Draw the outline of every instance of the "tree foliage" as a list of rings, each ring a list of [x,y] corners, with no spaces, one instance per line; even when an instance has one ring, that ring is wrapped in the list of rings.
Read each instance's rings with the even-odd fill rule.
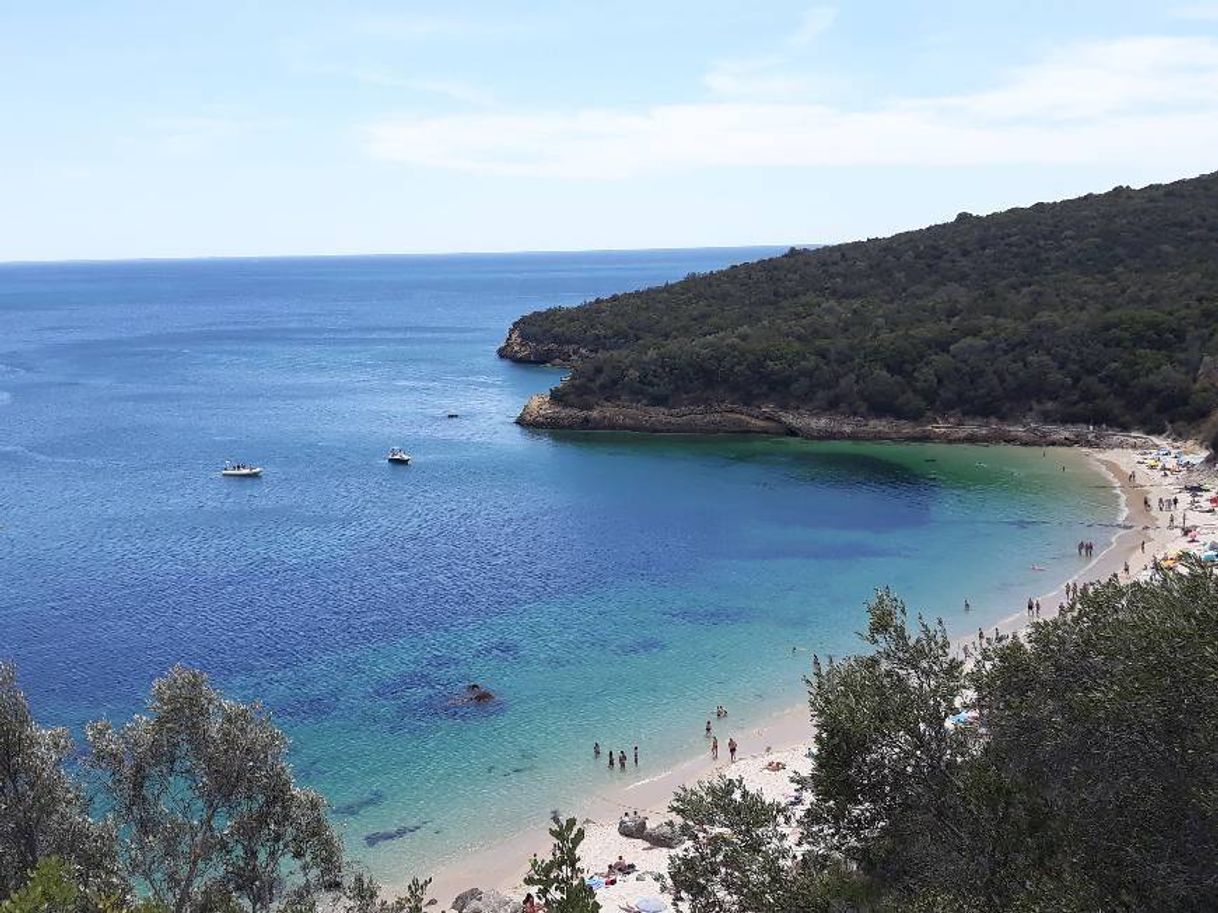
[[[601,907],[594,894],[585,881],[585,872],[579,859],[579,848],[585,837],[585,831],[574,818],[561,819],[555,814],[549,834],[554,840],[549,858],[532,860],[525,884],[535,889],[538,901],[551,913],[599,913]]]
[[[91,820],[85,793],[66,769],[75,749],[66,729],[43,729],[36,724],[23,693],[19,690],[14,665],[0,661],[0,898],[20,889],[44,857],[58,856],[60,865],[77,869],[86,886],[112,891],[117,885],[117,864],[112,836],[105,826]]]
[[[226,700],[199,671],[176,667],[154,684],[147,711],[119,729],[104,720],[87,727],[91,752],[86,758],[105,817],[96,821],[80,784],[80,765],[66,730],[40,728],[32,716],[11,664],[0,663],[0,898],[6,898],[3,913],[62,910],[77,913],[253,913],[274,909],[287,913],[422,913],[430,881],[412,880],[403,899],[382,900],[378,883],[343,862],[340,842],[326,818],[323,798],[295,785],[286,757],[287,740],[260,705]]]
[[[325,816],[325,801],[316,793],[295,786],[286,757],[287,739],[258,704],[244,704],[224,699],[199,671],[176,667],[154,684],[147,715],[138,716],[120,730],[104,721],[89,725],[90,764],[104,775],[110,818],[120,838],[120,855],[124,869],[172,913],[223,908],[237,903],[254,913],[269,909],[294,877],[296,890],[311,892],[338,882],[341,866],[341,847]]]
[[[903,605],[883,590],[869,606],[868,652],[814,671],[808,687],[817,725],[811,774],[795,778],[812,799],[797,828],[801,857],[789,866],[786,811],[725,782],[682,793],[679,808],[696,822],[729,824],[768,838],[719,846],[706,840],[683,851],[672,861],[673,880],[691,889],[696,911],[795,909],[767,899],[797,897],[803,910],[1048,913],[1218,910],[1218,575],[1199,561],[1186,561],[1183,572],[1125,585],[1114,582],[1094,588],[1063,616],[1034,624],[1026,638],[990,642],[971,671],[955,659],[941,625],[909,624]],[[962,700],[979,711],[977,726],[946,726]]]
[[[1165,422],[1189,431],[1218,405],[1218,176],[1214,175],[1134,191],[1120,187],[1109,193],[956,221],[882,239],[803,250],[645,290],[525,315],[512,328],[520,341],[547,353],[564,353],[576,362],[569,379],[553,392],[558,402],[582,408],[606,401],[672,406],[730,403],[791,407],[826,413],[916,419],[951,415],[1106,424],[1162,431]]]
[[[765,799],[760,793],[747,789],[742,779],[720,778],[677,790],[669,809],[682,820],[681,829],[688,842],[685,851],[673,857],[669,872],[674,887],[688,902],[692,913],[732,913],[739,910],[791,911],[808,910],[807,894],[797,873],[798,852],[789,834],[790,816],[783,805]]]

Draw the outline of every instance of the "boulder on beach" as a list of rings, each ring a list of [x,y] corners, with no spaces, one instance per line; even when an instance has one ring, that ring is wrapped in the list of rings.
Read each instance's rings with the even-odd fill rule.
[[[474,887],[462,892],[454,899],[451,905],[454,913],[465,913],[466,908],[471,902],[482,899],[483,892],[480,888]]]
[[[522,906],[521,902],[492,889],[481,893],[480,897],[471,900],[465,905],[463,913],[520,913]]]
[[[642,840],[647,829],[647,819],[636,814],[629,814],[623,816],[619,821],[617,829],[620,835],[629,838]]]
[[[673,848],[680,846],[684,842],[684,838],[680,833],[678,827],[673,821],[669,820],[653,827],[647,827],[641,836],[644,841],[654,846]]]

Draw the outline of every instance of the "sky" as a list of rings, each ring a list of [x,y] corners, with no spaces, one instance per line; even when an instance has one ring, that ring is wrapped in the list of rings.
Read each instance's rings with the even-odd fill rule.
[[[400,2],[18,2],[0,0],[0,260],[548,250],[824,243],[878,236],[951,218],[1130,185],[1139,186],[1218,170],[1218,0],[1022,0],[806,3],[781,0]]]

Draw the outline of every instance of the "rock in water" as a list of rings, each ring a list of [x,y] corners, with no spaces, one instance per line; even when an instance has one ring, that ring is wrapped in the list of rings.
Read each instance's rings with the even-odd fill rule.
[[[647,818],[633,814],[623,816],[619,821],[618,828],[618,833],[622,836],[635,839],[643,839],[647,828]]]
[[[471,683],[465,687],[461,693],[448,702],[452,706],[458,706],[470,704],[487,704],[496,700],[496,694],[476,683]]]
[[[681,845],[684,841],[684,837],[680,833],[674,821],[668,820],[652,828],[647,828],[642,835],[642,839],[651,845],[669,848],[674,848]]]

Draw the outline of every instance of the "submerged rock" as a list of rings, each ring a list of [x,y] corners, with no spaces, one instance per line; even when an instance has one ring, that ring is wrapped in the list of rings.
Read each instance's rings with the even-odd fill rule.
[[[366,797],[346,803],[338,804],[333,807],[333,813],[337,815],[350,816],[356,816],[366,809],[383,803],[385,796],[381,790],[375,789]]]
[[[394,829],[370,833],[363,838],[366,845],[370,847],[375,846],[380,843],[395,840],[418,831],[427,825],[430,821],[424,821],[417,825],[404,825]]]
[[[493,702],[497,699],[494,693],[478,684],[472,683],[465,687],[462,692],[450,701],[450,705],[458,706],[472,704],[487,704]]]

